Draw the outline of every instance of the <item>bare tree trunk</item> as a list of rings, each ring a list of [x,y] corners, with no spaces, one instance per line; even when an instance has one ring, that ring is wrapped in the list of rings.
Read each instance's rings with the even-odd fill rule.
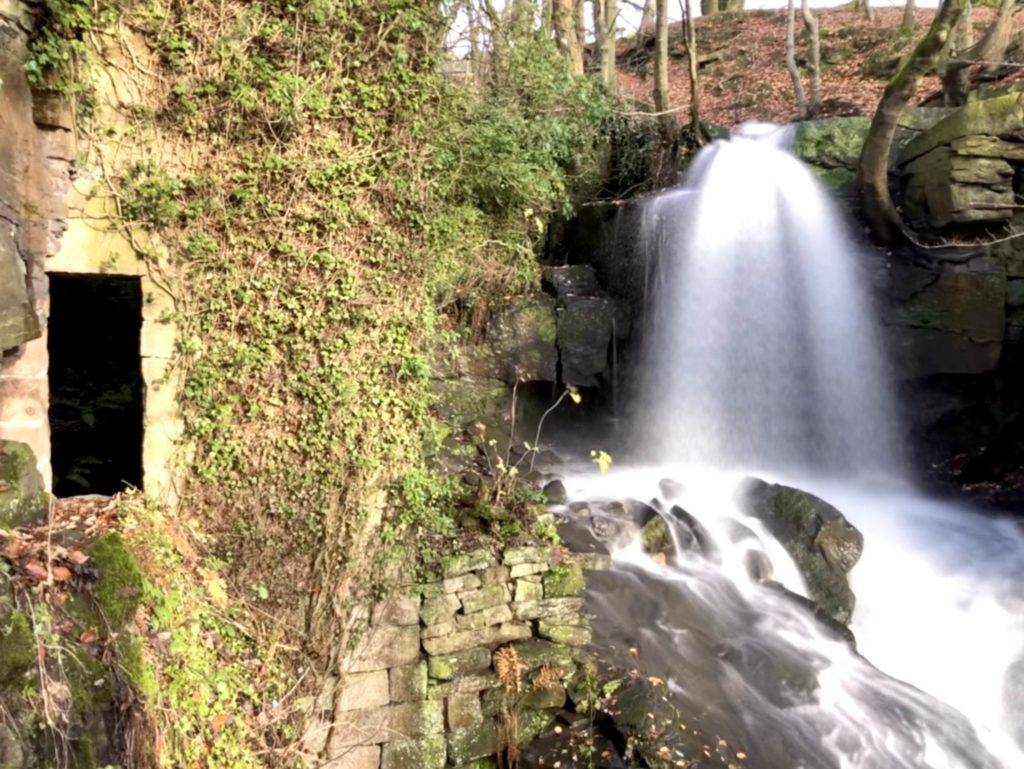
[[[952,30],[950,41],[946,49],[945,64],[942,68],[943,98],[946,106],[959,106],[965,103],[970,83],[970,50],[974,44],[971,20],[971,1],[967,0],[965,8]]]
[[[605,39],[604,0],[590,0],[592,11],[593,30],[594,38],[593,58],[597,61],[602,68],[601,75],[603,81],[604,76],[603,69]]]
[[[820,34],[818,21],[811,11],[809,5],[809,0],[801,0],[801,13],[804,24],[809,32],[810,54],[810,99],[808,105],[808,115],[815,115],[819,109],[821,104],[821,63]]]
[[[603,10],[602,17],[603,21],[601,33],[603,40],[601,50],[601,76],[606,89],[613,94],[617,89],[616,62],[616,46],[617,40],[616,27],[618,12],[616,0],[595,0],[595,6],[603,3]]]
[[[719,11],[719,0],[701,0],[701,10],[702,16],[709,16],[717,14]]]
[[[916,4],[915,0],[906,0],[900,30],[904,33],[911,33],[916,27]]]
[[[577,44],[582,59],[582,53],[585,48],[586,38],[584,0],[573,0],[573,17],[575,28]]]
[[[870,0],[852,0],[849,7],[854,10],[862,10],[869,21],[873,22],[875,18],[874,10],[871,4]]]
[[[1011,22],[1017,0],[1001,0],[998,16],[989,27],[979,43],[972,52],[971,58],[983,67],[987,73],[996,70],[1005,57],[1010,40],[1012,28]]]
[[[645,0],[638,29],[638,38],[654,37],[655,33],[655,27],[654,8],[655,0]]]
[[[721,0],[720,6],[720,10],[731,13],[744,11],[745,5],[745,0]]]
[[[573,73],[579,75],[583,75],[583,67],[582,54],[574,14],[574,0],[553,0],[553,25],[556,44],[565,56]]]
[[[904,64],[886,87],[870,127],[862,150],[858,174],[865,217],[876,234],[885,241],[896,242],[906,238],[902,221],[889,192],[888,181],[889,155],[900,115],[915,92],[922,78],[935,69],[951,30],[964,13],[967,0],[943,0],[928,31]]]
[[[786,65],[792,81],[800,119],[806,118],[808,109],[806,97],[802,83],[801,76],[796,64],[795,55],[795,7],[794,0],[788,0],[787,7],[787,31],[786,54]]]
[[[551,37],[553,29],[552,16],[553,10],[552,5],[552,0],[542,0],[541,5],[541,12],[540,27],[543,38],[548,39]]]
[[[663,142],[667,146],[673,144],[676,140],[678,132],[676,120],[670,106],[668,67],[668,0],[656,0],[656,22],[653,100]]]
[[[709,138],[700,117],[700,102],[698,76],[698,60],[695,27],[693,9],[693,0],[686,0],[684,10],[684,17],[683,21],[685,28],[690,88],[690,105],[689,110],[690,122],[689,127],[694,142],[698,145],[704,145]]]
[[[466,8],[470,49],[470,64],[473,78],[476,83],[482,82],[484,74],[483,69],[483,54],[481,36],[481,25],[478,12],[471,2],[467,2]]]

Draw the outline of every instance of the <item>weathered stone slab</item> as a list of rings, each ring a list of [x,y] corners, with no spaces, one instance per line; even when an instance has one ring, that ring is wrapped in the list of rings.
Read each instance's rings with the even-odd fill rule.
[[[526,670],[530,671],[541,667],[545,665],[558,668],[564,671],[569,671],[574,666],[573,651],[569,646],[540,639],[530,639],[513,644],[516,651]]]
[[[409,665],[392,667],[389,672],[389,690],[391,702],[402,702],[420,700],[426,698],[428,675],[427,664],[425,660]]]
[[[491,665],[491,654],[489,649],[485,647],[476,647],[459,652],[437,656],[428,657],[428,672],[430,677],[435,679],[446,680],[462,675],[480,672],[485,670]]]
[[[515,583],[515,589],[514,600],[518,603],[537,601],[543,598],[544,592],[542,585],[536,582],[528,581],[524,579],[517,579]]]
[[[349,746],[389,742],[443,732],[443,709],[441,701],[425,700],[424,701],[393,704],[371,709],[352,710],[335,714],[335,726],[329,741],[329,751]]]
[[[589,628],[575,625],[558,624],[557,620],[543,620],[538,621],[538,635],[554,642],[571,646],[584,646],[591,642],[591,634]]]
[[[332,738],[332,745],[328,748],[327,757],[329,761],[330,769],[378,769],[381,759],[381,749],[380,745],[354,746],[340,745],[334,746]]]
[[[350,673],[384,669],[397,665],[408,664],[419,660],[420,628],[416,626],[377,626],[368,628],[358,641],[355,649],[343,664],[341,669]]]
[[[448,730],[456,730],[472,726],[483,721],[483,714],[479,695],[475,692],[456,692],[448,696],[446,700],[446,721]]]
[[[1017,92],[1002,96],[968,103],[908,143],[901,153],[901,162],[906,162],[922,155],[938,146],[951,144],[954,140],[973,135],[1000,137],[1011,135],[1024,125],[1024,97]]]
[[[537,574],[547,571],[550,566],[546,563],[521,563],[510,567],[510,576],[513,578],[518,578],[530,575]]]
[[[335,685],[335,712],[364,709],[385,705],[390,702],[389,687],[389,677],[387,669],[368,672],[345,674]]]
[[[546,562],[549,557],[549,551],[547,548],[530,546],[507,548],[503,556],[503,563],[508,566],[514,566],[527,563]]]
[[[463,612],[469,614],[494,607],[509,601],[510,597],[507,587],[503,584],[492,584],[476,590],[458,593]]]
[[[425,599],[420,610],[420,618],[425,625],[429,626],[451,621],[461,606],[459,598],[453,594],[447,594],[436,597]]]
[[[473,574],[466,574],[461,576],[444,579],[442,583],[442,592],[448,594],[478,589],[481,585],[480,578]]]
[[[513,612],[507,604],[501,604],[466,615],[456,615],[456,625],[459,630],[477,630],[511,621],[513,617]]]
[[[433,700],[445,698],[454,693],[472,692],[476,693],[497,687],[500,683],[495,672],[485,672],[479,674],[467,676],[461,676],[445,683],[433,684],[428,687],[428,698]]]
[[[952,141],[950,146],[957,155],[974,158],[983,157],[1013,160],[1024,160],[1024,143],[1007,141],[992,136],[980,135],[970,135]]]
[[[372,623],[376,625],[387,625],[404,626],[417,625],[419,621],[419,614],[420,602],[418,597],[397,595],[391,596],[375,605],[372,615]]]
[[[561,365],[561,377],[564,384],[589,387],[600,384],[598,377],[609,367],[609,352],[613,331],[615,308],[613,300],[605,297],[589,297],[575,296],[566,299],[565,306],[558,311],[557,334]]]
[[[497,564],[496,558],[490,550],[483,548],[454,556],[444,567],[444,577],[451,577],[461,576],[470,572],[484,569]]]
[[[448,737],[448,759],[451,764],[456,765],[465,764],[475,759],[482,758],[496,753],[500,747],[500,736],[496,725],[493,720],[486,720],[478,724],[453,731]]]
[[[578,619],[583,603],[581,598],[564,597],[560,598],[543,599],[539,601],[517,603],[513,605],[513,614],[517,620],[534,620],[543,618],[564,620],[571,624],[575,624],[574,620]]]
[[[500,565],[495,565],[483,570],[476,572],[483,585],[488,585],[498,583],[506,583],[509,579],[509,572],[507,567]]]
[[[441,769],[445,766],[447,749],[446,740],[443,734],[425,736],[414,740],[404,740],[392,742],[383,746],[380,769]]]
[[[421,633],[421,638],[426,639],[431,638],[435,638],[452,634],[458,630],[453,614],[450,619],[431,625],[422,628]]]
[[[429,655],[445,655],[465,650],[477,646],[490,646],[531,637],[531,629],[529,625],[518,623],[506,623],[502,625],[478,631],[464,631],[441,637],[423,640],[423,646]]]
[[[578,596],[584,592],[586,585],[582,567],[578,562],[568,562],[559,565],[544,574],[543,581],[544,597],[549,598],[554,598]]]

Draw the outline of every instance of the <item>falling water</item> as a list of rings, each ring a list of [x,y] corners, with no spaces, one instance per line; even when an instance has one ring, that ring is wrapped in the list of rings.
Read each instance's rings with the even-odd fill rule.
[[[864,278],[843,221],[811,172],[801,162],[766,139],[741,138],[715,143],[698,156],[681,187],[655,197],[645,206],[641,237],[656,243],[655,315],[647,347],[644,388],[636,430],[656,459],[698,462],[721,467],[827,467],[843,471],[890,468],[896,457],[892,412]]]
[[[675,529],[680,523],[666,512],[675,503],[701,521],[716,554],[681,552],[667,565],[644,555],[634,528],[608,543],[617,568],[597,579],[588,591],[597,636],[604,643],[637,648],[649,671],[668,681],[675,697],[701,713],[750,756],[745,765],[759,769],[1011,769],[1024,765],[1024,537],[1018,523],[927,499],[902,478],[898,427],[885,364],[857,251],[829,197],[806,168],[785,151],[785,135],[756,126],[730,141],[716,142],[699,154],[682,185],[645,202],[640,246],[652,256],[653,302],[645,335],[644,376],[631,416],[637,449],[606,476],[589,469],[567,475],[570,498],[590,502],[588,514],[567,524],[592,528],[609,511],[601,500],[660,498],[662,514]],[[774,565],[775,579],[793,592],[808,595],[802,577],[779,542],[735,504],[735,489],[748,473],[809,490],[834,503],[865,536],[865,554],[850,576],[858,602],[851,626],[859,643],[856,651],[813,618],[807,609],[747,573],[748,552],[759,551]],[[675,499],[665,498],[663,476],[679,481]],[[751,536],[735,537],[737,521]]]

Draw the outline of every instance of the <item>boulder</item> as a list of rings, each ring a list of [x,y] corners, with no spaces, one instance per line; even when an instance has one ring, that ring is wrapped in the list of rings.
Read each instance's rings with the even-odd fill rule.
[[[863,537],[842,515],[838,510],[821,499],[801,490],[786,486],[769,484],[759,479],[750,478],[743,482],[737,492],[737,500],[744,512],[761,520],[776,539],[784,546],[805,579],[811,597],[827,616],[844,625],[850,623],[856,598],[849,586],[847,575],[859,559],[863,549]]]
[[[509,383],[531,381],[555,381],[558,357],[556,346],[555,300],[551,297],[540,294],[516,300],[507,308],[495,316],[488,327],[489,341],[504,380]]]
[[[609,367],[609,350],[612,339],[615,313],[615,307],[611,298],[595,296],[571,296],[566,298],[565,305],[558,311],[557,340],[562,370],[562,381],[567,385],[594,387],[600,384],[599,376]]]
[[[601,294],[601,290],[594,269],[591,265],[581,264],[544,267],[542,275],[544,286],[552,291],[558,300],[563,300],[571,296],[595,296]]]
[[[836,190],[844,190],[853,184],[862,148],[871,120],[866,117],[833,117],[797,123],[793,149],[795,155],[810,164],[825,184]]]

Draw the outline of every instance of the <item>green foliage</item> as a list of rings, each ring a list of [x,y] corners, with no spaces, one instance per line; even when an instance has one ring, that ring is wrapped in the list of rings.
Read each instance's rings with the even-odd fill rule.
[[[120,3],[116,0],[42,0],[39,14],[30,43],[30,55],[24,67],[28,81],[34,87],[70,95],[81,93],[84,89],[84,80],[78,77],[77,66],[81,61],[86,48],[85,37],[89,32],[107,28],[117,19]]]
[[[32,667],[36,660],[36,645],[30,622],[21,610],[13,610],[4,627],[0,628],[0,684],[9,684]]]
[[[89,549],[89,555],[98,575],[92,594],[99,614],[98,627],[102,629],[108,627],[115,631],[123,626],[130,620],[138,606],[142,592],[143,578],[134,558],[117,532],[108,532],[99,537]]]

